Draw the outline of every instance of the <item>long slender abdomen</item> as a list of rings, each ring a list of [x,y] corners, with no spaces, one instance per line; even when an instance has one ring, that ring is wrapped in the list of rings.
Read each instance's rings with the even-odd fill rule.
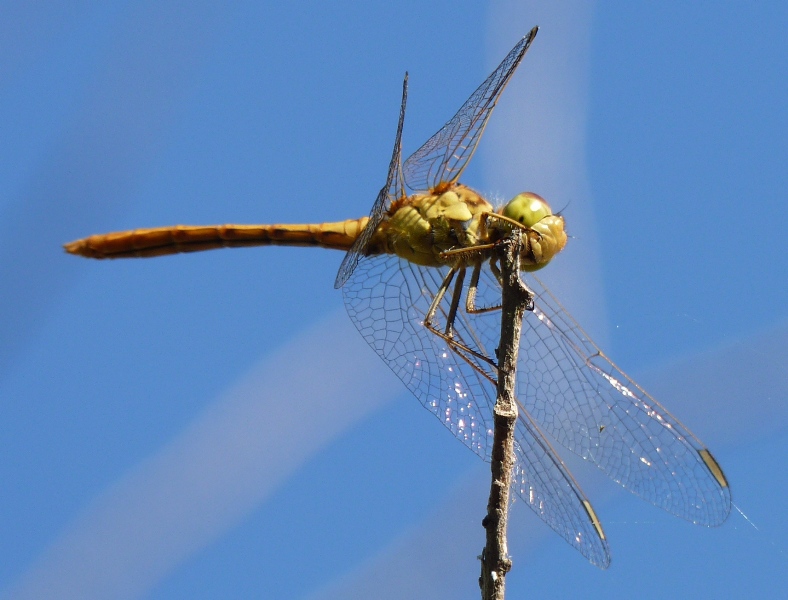
[[[178,226],[131,230],[91,236],[64,245],[65,250],[72,254],[98,259],[113,258],[134,258],[151,257],[221,248],[269,245],[312,246],[343,250],[349,249],[368,221],[367,217],[334,223],[283,225],[254,225]]]

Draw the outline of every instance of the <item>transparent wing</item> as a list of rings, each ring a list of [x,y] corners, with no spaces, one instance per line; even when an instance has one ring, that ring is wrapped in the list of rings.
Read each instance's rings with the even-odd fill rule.
[[[518,371],[518,395],[523,405],[544,430],[566,448],[597,465],[613,479],[629,490],[659,507],[695,523],[712,526],[721,524],[730,512],[730,490],[721,469],[699,439],[608,359],[539,280],[533,276],[524,278],[536,296],[534,311],[526,314],[523,324]],[[488,274],[488,284],[492,285],[492,276]]]
[[[386,215],[391,202],[403,196],[404,188],[402,176],[401,151],[401,141],[407,97],[408,75],[407,72],[404,77],[400,112],[394,147],[388,171],[386,183],[379,193],[371,210],[369,220],[361,233],[345,256],[340,266],[334,285],[335,289],[342,287],[351,275],[365,251],[374,233]]]
[[[517,458],[513,474],[513,487],[520,498],[546,523],[593,564],[604,569],[610,565],[610,556],[608,544],[589,502],[577,483],[526,412],[521,409],[515,436],[515,451]]]
[[[424,327],[423,322],[430,305],[448,270],[420,267],[391,255],[363,257],[343,289],[346,307],[351,318],[365,339],[429,411],[433,413],[459,440],[484,459],[489,461],[493,436],[492,408],[495,401],[496,391],[490,365],[471,356],[463,357],[451,349],[444,340]],[[515,491],[545,522],[592,562],[604,568],[610,563],[607,543],[592,521],[588,502],[577,484],[527,414],[523,414],[517,427],[516,444]],[[463,311],[455,322],[455,338],[488,356],[493,356],[500,330],[500,313],[469,315]],[[479,297],[483,303],[500,296],[500,287],[480,289]],[[443,300],[437,312],[438,321],[445,319],[451,301],[449,293]]]
[[[430,190],[442,181],[453,182],[458,179],[474,152],[486,124],[503,90],[530,46],[539,29],[535,26],[525,37],[520,40],[491,75],[477,89],[450,120],[402,165],[401,160],[401,138],[407,94],[407,73],[403,85],[403,92],[398,129],[386,184],[380,191],[374,204],[367,225],[344,258],[335,281],[335,288],[341,288],[352,274],[377,228],[385,217],[388,209],[393,201],[403,197],[405,183],[413,190]]]
[[[489,118],[502,92],[530,46],[538,31],[538,27],[534,27],[525,37],[520,40],[493,72],[468,99],[452,118],[420,148],[404,162],[403,171],[405,183],[411,190],[420,191],[432,189],[440,183],[457,181],[473,154]]]

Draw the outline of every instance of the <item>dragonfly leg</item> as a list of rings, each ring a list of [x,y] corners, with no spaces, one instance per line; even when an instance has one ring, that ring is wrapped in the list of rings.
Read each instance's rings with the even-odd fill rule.
[[[491,271],[500,285],[503,286],[502,278],[502,274],[499,267],[496,265],[497,257],[493,256],[489,262],[489,266]],[[526,310],[530,311],[534,311],[534,292],[521,280],[526,290],[530,297],[530,301],[526,307]],[[495,308],[501,308],[499,306]]]
[[[437,329],[430,325],[426,325],[429,331],[440,338],[445,341],[452,351],[465,361],[478,372],[494,384],[497,384],[497,378],[492,376],[480,367],[477,361],[481,361],[490,365],[497,372],[497,363],[489,357],[479,352],[474,350],[465,344]]]
[[[456,279],[449,312],[446,321],[445,334],[449,337],[453,337],[454,323],[462,292],[466,270],[464,267],[458,269],[457,275],[457,279]]]
[[[489,213],[484,213],[482,220],[485,231],[489,228],[489,221],[492,220],[507,224],[510,228],[521,228],[524,232],[529,230],[529,228],[520,222],[500,214],[487,212]],[[525,240],[525,235],[523,237]]]
[[[503,305],[499,304],[487,307],[477,307],[475,303],[477,290],[482,264],[481,262],[477,262],[474,266],[466,298],[466,312],[470,314],[477,314],[495,311],[501,309]],[[491,259],[491,267],[494,259]],[[496,274],[500,276],[500,271]]]
[[[440,253],[440,258],[447,263],[456,265],[460,264],[465,265],[478,261],[480,256],[488,253],[496,247],[494,243],[480,244],[469,247],[451,249]]]
[[[481,356],[481,359],[490,364],[494,371],[494,374],[489,373],[480,367],[477,361],[473,360],[473,354],[470,356],[464,354],[463,349],[470,352],[470,350],[458,344],[456,346],[452,345],[452,349],[454,353],[466,362],[472,368],[482,376],[491,382],[492,384],[497,386],[497,364],[489,358]]]
[[[503,284],[502,274],[500,268],[496,265],[497,257],[493,256],[490,260],[490,267],[491,271],[501,287]]]
[[[453,326],[462,291],[465,268],[452,268],[445,277],[428,310],[423,323],[426,328],[432,333],[445,341],[449,347],[486,377],[492,380],[490,376],[479,369],[473,362],[468,355],[485,362],[497,369],[495,361],[454,338]],[[444,332],[438,329],[433,324],[437,310],[455,276],[459,271],[458,284],[455,286]]]
[[[433,299],[427,312],[423,323],[425,327],[433,331],[436,331],[432,325],[437,309],[454,277],[458,269],[456,268],[452,268],[445,277],[438,291]]]

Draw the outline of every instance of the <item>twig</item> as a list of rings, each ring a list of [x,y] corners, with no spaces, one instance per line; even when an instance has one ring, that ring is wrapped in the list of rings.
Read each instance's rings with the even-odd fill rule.
[[[522,230],[516,229],[511,236],[502,241],[499,254],[502,270],[502,313],[501,333],[498,355],[499,360],[497,398],[494,410],[494,437],[491,460],[492,479],[487,514],[483,522],[486,532],[486,544],[481,557],[482,570],[479,582],[482,593],[482,600],[503,600],[505,591],[505,577],[512,564],[509,557],[506,537],[512,470],[515,461],[514,448],[514,435],[518,412],[515,396],[516,369],[522,320],[525,311],[531,302],[531,296],[520,279],[519,272],[522,243]]]

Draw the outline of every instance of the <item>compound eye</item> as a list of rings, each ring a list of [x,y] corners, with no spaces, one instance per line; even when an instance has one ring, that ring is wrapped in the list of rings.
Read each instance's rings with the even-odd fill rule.
[[[507,217],[516,221],[528,227],[532,227],[545,217],[552,215],[550,207],[546,201],[540,196],[530,191],[519,194],[508,203],[504,208],[502,214]]]

